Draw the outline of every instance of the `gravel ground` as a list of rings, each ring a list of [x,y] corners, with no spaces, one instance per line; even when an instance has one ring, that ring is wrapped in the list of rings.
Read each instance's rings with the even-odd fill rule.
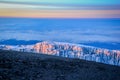
[[[8,51],[0,50],[0,80],[120,80],[120,67],[118,66],[109,65],[100,63],[92,62],[93,61],[88,61],[77,59],[72,59],[64,58],[53,56],[46,55],[42,54],[32,53],[21,52],[13,51]]]

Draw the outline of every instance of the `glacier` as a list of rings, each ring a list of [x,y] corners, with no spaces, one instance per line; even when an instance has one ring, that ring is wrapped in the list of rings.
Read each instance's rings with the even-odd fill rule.
[[[84,59],[85,60],[94,61],[107,64],[115,65],[120,66],[120,50],[112,50],[101,48],[90,46],[83,45],[70,43],[65,42],[61,42],[47,41],[42,41],[44,42],[40,42],[33,45],[0,45],[0,49],[7,50],[12,50],[24,52],[29,52],[38,53],[52,55],[63,57],[72,58]]]

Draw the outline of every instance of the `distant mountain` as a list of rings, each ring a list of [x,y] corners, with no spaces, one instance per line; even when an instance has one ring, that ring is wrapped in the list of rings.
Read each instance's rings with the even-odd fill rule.
[[[51,56],[43,54],[36,54],[23,52],[11,51],[0,50],[0,80],[120,80],[120,68],[119,66],[115,66],[99,63],[77,59],[72,59],[59,57],[55,56]]]
[[[10,39],[6,40],[0,40],[0,45],[26,45],[37,44],[35,43],[39,42],[41,41],[35,40],[27,40],[29,41],[23,40],[19,40],[13,39]]]
[[[103,48],[114,50],[120,50],[120,43],[118,42],[94,42],[90,41],[88,42],[83,42],[78,44],[80,44],[93,46]]]

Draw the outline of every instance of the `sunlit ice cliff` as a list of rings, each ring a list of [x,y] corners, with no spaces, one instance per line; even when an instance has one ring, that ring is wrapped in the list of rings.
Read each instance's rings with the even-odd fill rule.
[[[61,42],[54,42],[48,41],[45,41],[37,43],[34,45],[25,45],[27,46],[23,45],[20,46],[16,45],[18,46],[14,46],[8,45],[10,46],[3,45],[2,44],[0,48],[2,49],[9,50],[13,50],[25,52],[30,52],[39,53],[51,55],[54,55],[62,57],[75,58],[83,59],[86,60],[99,62],[109,64],[116,65],[120,66],[120,50],[112,50],[100,48],[89,46],[82,45],[78,44],[67,43]]]

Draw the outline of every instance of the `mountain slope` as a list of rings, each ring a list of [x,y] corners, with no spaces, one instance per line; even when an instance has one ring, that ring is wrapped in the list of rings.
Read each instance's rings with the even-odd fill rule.
[[[116,66],[108,65],[105,64],[88,61],[76,59],[63,58],[55,56],[51,56],[43,54],[37,54],[21,52],[13,51],[8,51],[0,50],[0,80],[115,80],[120,80],[120,67]]]

